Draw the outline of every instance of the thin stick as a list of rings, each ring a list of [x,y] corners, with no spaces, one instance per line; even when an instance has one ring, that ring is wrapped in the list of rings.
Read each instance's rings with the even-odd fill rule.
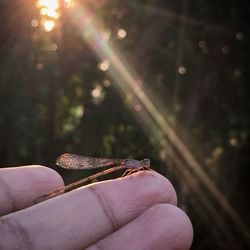
[[[123,165],[119,165],[121,166],[116,166],[103,171],[99,172],[96,174],[89,176],[78,181],[72,183],[66,186],[60,188],[56,190],[43,195],[35,199],[34,203],[36,204],[51,198],[58,196],[68,190],[86,182],[91,181],[95,179],[104,175],[109,174],[116,171],[127,168],[127,166]]]

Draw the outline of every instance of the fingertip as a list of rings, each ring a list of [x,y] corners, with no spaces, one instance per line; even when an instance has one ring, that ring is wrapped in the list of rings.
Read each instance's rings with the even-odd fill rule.
[[[167,245],[172,246],[168,249],[172,249],[185,250],[190,249],[192,244],[193,238],[193,227],[191,222],[189,218],[185,212],[179,208],[173,205],[169,204],[157,204],[146,210],[144,219],[150,222],[153,229],[155,228],[159,235],[163,235],[167,232],[169,232],[165,239]]]
[[[167,203],[169,203],[176,206],[178,202],[177,194],[175,189],[172,183],[164,176],[155,171],[151,171],[151,173],[157,180],[155,183],[156,187],[154,187],[160,191],[158,192],[162,192],[163,193],[161,194],[166,196]]]
[[[37,183],[37,187],[39,184],[42,188],[42,191],[44,191],[43,187],[44,188],[53,189],[62,186],[64,186],[64,182],[62,178],[54,169],[40,165],[32,165],[27,167],[33,170],[32,171],[30,174],[32,175],[33,181]]]
[[[145,197],[146,199],[150,198],[148,196],[150,193],[152,196],[159,197],[159,202],[157,203],[169,203],[175,205],[177,205],[177,195],[174,187],[170,181],[167,178],[155,171],[141,171],[139,172],[134,174],[130,176],[124,177],[129,181],[133,183],[134,192],[136,193],[137,189],[141,192],[145,191],[146,196]]]
[[[0,215],[4,215],[27,207],[33,205],[36,198],[41,195],[54,190],[55,189],[64,185],[62,178],[56,171],[50,168],[44,166],[38,165],[31,165],[29,166],[15,167],[9,168],[5,168],[1,169],[0,174],[1,185],[0,196],[0,203],[4,205],[0,209]]]

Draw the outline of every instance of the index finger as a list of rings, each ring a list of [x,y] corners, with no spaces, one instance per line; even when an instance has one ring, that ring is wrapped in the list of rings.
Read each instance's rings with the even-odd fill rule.
[[[3,215],[14,212],[32,205],[35,198],[40,195],[53,190],[64,185],[63,181],[60,175],[55,171],[49,168],[42,166],[34,165],[29,166],[5,168],[0,169],[0,216]]]

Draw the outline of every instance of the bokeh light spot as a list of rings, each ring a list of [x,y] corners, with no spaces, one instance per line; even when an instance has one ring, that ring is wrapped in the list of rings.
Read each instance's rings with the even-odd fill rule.
[[[38,27],[39,23],[37,19],[32,19],[31,24],[32,27]]]
[[[80,105],[76,107],[75,111],[75,115],[78,119],[79,118],[83,117],[84,113],[84,107],[81,105]]]
[[[42,63],[37,63],[36,68],[39,72],[40,71],[44,69],[44,64]]]
[[[51,20],[46,20],[48,21],[45,21],[43,25],[44,25],[44,27],[45,31],[49,32],[53,29],[55,25],[55,21]]]
[[[110,87],[111,85],[111,81],[107,79],[106,78],[103,82],[103,85],[106,87]]]
[[[199,43],[199,47],[203,49],[207,47],[207,45],[206,41],[200,41]]]
[[[56,51],[58,48],[57,44],[54,43],[50,45],[50,50],[52,51]]]
[[[222,49],[222,53],[224,54],[228,54],[230,52],[230,48],[227,46],[223,46]]]
[[[187,71],[186,67],[182,66],[181,67],[180,66],[178,70],[179,74],[184,75],[188,72]]]
[[[233,137],[229,139],[229,145],[233,147],[238,147],[239,146],[239,142],[237,138]]]
[[[127,32],[123,29],[119,29],[117,33],[117,39],[121,39],[120,40],[125,38],[127,36]]]
[[[92,90],[91,95],[95,98],[99,98],[100,97],[102,93],[102,89],[101,86],[98,85]]]
[[[104,60],[98,64],[98,68],[102,71],[107,71],[109,68],[110,64],[109,60],[106,59]]]
[[[242,40],[244,38],[244,34],[241,32],[237,32],[236,35],[236,39],[238,40]]]

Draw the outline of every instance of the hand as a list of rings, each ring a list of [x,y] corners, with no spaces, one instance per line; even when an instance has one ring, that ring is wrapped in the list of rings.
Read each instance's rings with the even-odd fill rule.
[[[67,250],[84,249],[95,250],[99,249],[108,250],[146,250],[189,249],[193,238],[193,230],[190,220],[183,211],[176,207],[177,201],[175,190],[168,180],[154,171],[143,171],[123,178],[91,184],[36,205],[32,202],[39,196],[63,186],[63,180],[54,170],[40,166],[26,166],[24,167],[0,169],[0,205],[0,233],[1,237],[0,248],[5,250],[20,249],[30,249],[35,250],[40,249]]]

